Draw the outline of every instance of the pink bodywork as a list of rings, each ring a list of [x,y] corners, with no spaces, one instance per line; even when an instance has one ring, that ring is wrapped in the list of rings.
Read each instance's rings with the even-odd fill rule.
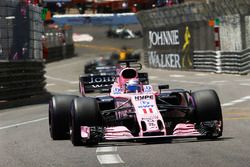
[[[126,99],[131,102],[134,107],[137,121],[139,125],[140,129],[139,136],[135,137],[131,134],[130,130],[124,126],[107,127],[103,130],[105,131],[104,138],[107,140],[125,139],[123,140],[134,138],[134,139],[139,138],[145,138],[144,134],[148,133],[152,134],[153,133],[162,134],[160,137],[191,136],[200,136],[201,134],[195,129],[194,124],[186,123],[177,124],[172,134],[168,134],[161,114],[157,107],[156,100],[156,95],[158,95],[158,92],[153,90],[152,85],[141,85],[141,91],[133,93],[126,93],[125,85],[127,81],[132,78],[124,78],[122,75],[123,71],[129,69],[133,68],[124,68],[119,71],[119,77],[117,77],[111,89],[110,96],[114,98],[119,98]],[[85,126],[81,126],[81,137],[85,139],[89,139],[90,135],[90,128]],[[143,130],[141,122],[144,122],[147,128]],[[121,104],[115,107],[121,107],[121,105],[127,105],[125,104]],[[133,78],[138,78],[138,73],[137,75]],[[147,138],[152,137],[147,135]],[[158,137],[160,136],[152,136],[153,137]],[[159,128],[159,122],[161,123]]]

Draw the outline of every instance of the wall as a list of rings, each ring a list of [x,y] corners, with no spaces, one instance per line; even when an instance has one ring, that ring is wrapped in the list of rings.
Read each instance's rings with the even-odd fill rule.
[[[200,50],[214,50],[219,49],[225,51],[240,51],[250,47],[250,42],[249,38],[250,30],[250,21],[249,17],[250,13],[250,1],[246,0],[210,0],[205,3],[198,2],[178,5],[170,7],[157,8],[146,11],[142,11],[137,14],[139,20],[142,26],[144,33],[143,41],[145,64],[151,67],[156,68],[192,69],[194,67],[189,63],[181,63],[181,61],[186,59],[186,62],[188,62],[193,59],[193,51]],[[160,44],[150,48],[148,44],[150,40],[149,35],[151,31],[160,32],[167,32],[176,29],[178,30],[178,34],[179,44],[176,46],[167,47]],[[163,63],[167,58],[167,56],[172,54],[178,54],[181,66],[169,67]],[[188,51],[183,52],[184,45],[188,41],[185,37],[185,30],[188,26],[190,36],[189,39]],[[215,26],[219,26],[219,36],[218,40],[221,48],[215,46],[215,42],[217,38],[215,31]],[[213,21],[217,20],[216,24],[209,26],[209,22]]]
[[[241,35],[242,33],[241,26],[241,16],[239,15],[234,15],[230,16],[224,16],[220,17],[220,23],[221,21],[220,28],[220,36],[221,46],[221,50],[228,51],[241,51],[243,48],[243,43]]]
[[[246,36],[245,34],[246,38],[246,48],[250,48],[250,16],[246,16],[245,18],[245,22],[246,28],[245,27],[246,31]]]

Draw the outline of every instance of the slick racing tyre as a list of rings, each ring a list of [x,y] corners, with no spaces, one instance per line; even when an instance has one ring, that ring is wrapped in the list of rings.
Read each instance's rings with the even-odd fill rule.
[[[222,111],[219,99],[217,93],[213,90],[202,90],[194,92],[193,91],[192,96],[194,101],[195,109],[195,118],[194,118],[196,123],[201,125],[203,129],[207,130],[209,129],[212,131],[211,129],[216,129],[217,127],[216,134],[218,135],[211,135],[211,133],[207,133],[212,137],[209,138],[216,138],[221,136],[222,134],[223,128],[223,124]]]
[[[99,107],[97,103],[96,99],[91,98],[87,97],[83,97],[79,98],[75,98],[72,103],[71,110],[71,114],[70,131],[70,135],[71,141],[74,146],[79,146],[84,144],[81,139],[81,126],[86,126],[91,127],[100,126],[102,125],[102,121],[100,112]]]
[[[53,140],[58,140],[69,139],[69,123],[70,107],[72,100],[78,96],[68,95],[62,95],[58,96],[53,96],[49,102],[49,114],[48,112],[49,118],[49,125],[50,135]]]

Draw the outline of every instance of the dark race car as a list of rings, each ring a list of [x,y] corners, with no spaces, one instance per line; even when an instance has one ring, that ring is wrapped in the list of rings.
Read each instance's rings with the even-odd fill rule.
[[[70,139],[74,146],[83,145],[91,145],[109,141],[136,141],[143,142],[168,141],[174,138],[187,138],[194,137],[200,139],[215,139],[222,136],[223,126],[222,112],[220,102],[216,92],[213,90],[200,90],[194,92],[182,89],[169,89],[168,85],[159,85],[156,92],[152,85],[143,85],[138,78],[138,73],[136,69],[128,66],[119,68],[117,72],[118,76],[116,77],[109,94],[95,97],[82,97],[67,95],[53,96],[49,103],[49,122],[50,134],[53,140],[64,139]]]
[[[116,52],[112,53],[111,55],[106,57],[102,56],[99,57],[101,58],[96,59],[85,64],[84,69],[84,73],[87,74],[92,74],[109,73],[113,73],[114,72],[116,68],[116,64],[122,61],[132,61],[130,62],[140,61],[140,51],[137,50],[132,52],[133,51],[131,51],[125,47],[123,47],[120,51],[120,53]]]

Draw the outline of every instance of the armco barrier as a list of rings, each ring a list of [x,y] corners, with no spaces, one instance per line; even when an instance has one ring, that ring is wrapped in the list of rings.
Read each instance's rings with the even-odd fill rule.
[[[41,95],[46,93],[46,91],[45,87],[46,83],[44,75],[45,73],[45,69],[44,62],[42,61],[0,61],[0,102],[8,101],[26,98],[29,98],[33,96]]]
[[[11,107],[36,103],[47,99],[49,95],[45,88],[46,80],[44,76],[45,72],[45,68],[43,60],[42,47],[43,22],[41,19],[41,8],[37,6],[27,4],[26,1],[14,0],[1,0],[0,3],[0,109],[8,107]]]
[[[63,25],[67,24],[72,25],[82,25],[86,24],[97,25],[110,25],[129,24],[137,24],[139,23],[137,18],[135,14],[133,13],[126,13],[124,14],[91,14],[73,15],[54,15],[53,18],[56,24]]]
[[[199,71],[203,71],[220,73],[241,74],[246,74],[250,72],[250,48],[240,52],[232,52],[212,51],[195,51],[194,53],[193,62],[194,70]]]

